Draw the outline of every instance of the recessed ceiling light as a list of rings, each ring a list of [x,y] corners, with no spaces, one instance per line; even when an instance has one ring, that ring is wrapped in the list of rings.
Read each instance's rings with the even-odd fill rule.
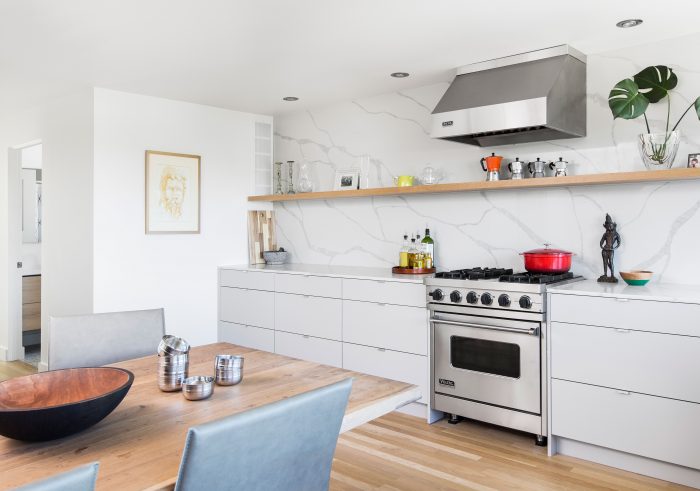
[[[626,19],[617,23],[616,26],[620,28],[628,28],[635,27],[643,23],[643,19]]]
[[[292,96],[286,96],[288,97],[283,97],[283,100],[286,101],[298,101],[299,99],[298,97]]]
[[[405,72],[393,72],[395,73],[390,73],[391,77],[398,78],[405,78],[409,76],[409,73]]]

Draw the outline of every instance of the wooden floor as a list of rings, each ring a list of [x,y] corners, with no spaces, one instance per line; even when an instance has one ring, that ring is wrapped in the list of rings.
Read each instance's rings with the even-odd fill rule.
[[[692,489],[566,456],[547,457],[545,448],[535,446],[533,437],[479,423],[463,421],[457,425],[450,425],[444,420],[429,426],[421,419],[397,413],[393,413],[341,435],[335,454],[330,490],[334,491],[375,489],[384,491],[401,490],[423,491],[458,490],[608,490],[612,491]]]
[[[8,362],[0,361],[0,381],[6,380],[12,378],[31,374],[37,372],[36,368],[29,364],[22,361],[14,361]]]

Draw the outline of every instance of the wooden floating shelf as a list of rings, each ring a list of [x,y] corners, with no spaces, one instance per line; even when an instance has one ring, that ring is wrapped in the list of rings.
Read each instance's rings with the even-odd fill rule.
[[[672,181],[700,179],[700,168],[679,168],[678,169],[590,174],[559,177],[531,178],[519,180],[505,180],[490,182],[484,181],[412,186],[408,187],[388,187],[342,191],[327,191],[293,194],[295,195],[267,195],[249,196],[247,201],[279,202],[283,201],[322,200],[342,198],[426,194],[436,194],[458,192],[517,189],[534,189],[581,186]]]

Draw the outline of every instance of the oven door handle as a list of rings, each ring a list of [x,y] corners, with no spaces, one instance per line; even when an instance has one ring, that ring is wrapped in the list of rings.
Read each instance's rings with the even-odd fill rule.
[[[527,328],[525,329],[501,326],[489,326],[448,320],[437,317],[431,317],[430,321],[434,323],[439,323],[463,327],[467,327],[490,330],[510,332],[531,335],[539,335],[539,328]]]

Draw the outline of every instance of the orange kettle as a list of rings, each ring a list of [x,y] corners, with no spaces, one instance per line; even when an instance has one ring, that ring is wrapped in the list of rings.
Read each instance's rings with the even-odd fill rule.
[[[493,152],[492,155],[488,157],[482,158],[480,161],[482,168],[485,171],[492,172],[496,172],[500,171],[500,168],[503,157],[501,156],[497,156]]]

